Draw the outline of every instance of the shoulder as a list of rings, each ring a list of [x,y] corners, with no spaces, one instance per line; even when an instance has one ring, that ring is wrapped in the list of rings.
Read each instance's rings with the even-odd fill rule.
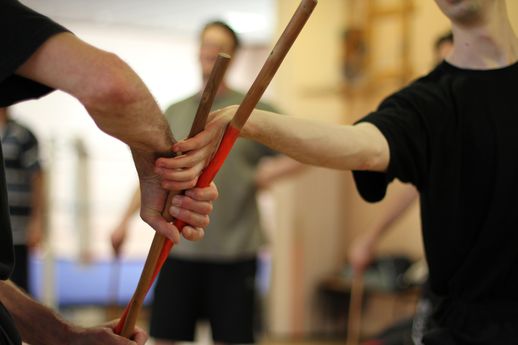
[[[5,105],[9,105],[25,99],[36,98],[40,97],[45,94],[49,93],[51,89],[21,77],[14,75],[15,71],[24,63],[28,60],[37,49],[52,36],[68,30],[50,19],[28,8],[15,0],[2,0],[0,3],[0,46],[9,54],[0,54],[0,89],[1,91],[0,104]]]
[[[434,116],[447,113],[447,111],[451,106],[450,81],[446,74],[438,67],[427,75],[415,80],[405,87],[385,98],[380,104],[377,110],[381,112],[385,112],[393,110],[401,113],[418,115],[423,116]]]

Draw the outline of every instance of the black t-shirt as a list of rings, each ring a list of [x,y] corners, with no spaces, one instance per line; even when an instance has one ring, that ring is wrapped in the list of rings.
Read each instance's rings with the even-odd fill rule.
[[[66,29],[47,18],[27,8],[15,0],[0,0],[0,107],[4,107],[23,100],[40,97],[52,91],[51,88],[24,78],[14,75],[15,70],[20,66],[52,35],[65,31]],[[0,279],[4,280],[8,278],[14,263],[11,232],[2,150],[0,156],[2,160],[0,167]],[[0,344],[22,344],[10,317],[4,307],[0,303]]]
[[[50,37],[55,34],[67,30],[46,17],[31,10],[14,0],[0,0],[0,45],[1,49],[0,58],[0,106],[4,107],[23,100],[40,97],[52,91],[52,89],[27,79],[14,75],[15,70],[20,66]],[[0,279],[7,279],[13,266],[12,243],[5,182],[5,175],[2,158],[2,164],[0,172]]]
[[[390,163],[386,173],[354,172],[358,191],[367,201],[378,201],[384,197],[387,184],[395,178],[414,184],[420,192],[423,239],[430,272],[431,290],[444,298],[448,309],[463,309],[466,313],[482,307],[518,321],[518,63],[496,70],[464,70],[444,62],[429,74],[384,100],[378,110],[361,119],[377,126],[388,141],[390,149]]]

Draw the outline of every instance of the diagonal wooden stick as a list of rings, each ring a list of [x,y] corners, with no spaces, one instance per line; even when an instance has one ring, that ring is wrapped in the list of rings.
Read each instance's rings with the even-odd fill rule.
[[[317,0],[302,0],[287,26],[274,47],[251,87],[236,112],[232,120],[229,124],[218,149],[214,157],[207,167],[198,179],[197,187],[205,187],[210,184],[223,164],[238,136],[240,131],[265,91],[286,55],[310,16],[317,3]],[[172,246],[172,241],[167,241],[162,247],[162,251],[158,254],[159,258],[156,266],[151,278],[147,283],[147,289],[149,289],[160,270],[167,257]],[[130,313],[133,298],[120,321],[125,323],[124,332],[120,334],[129,338],[135,324],[136,316]],[[184,221],[176,220],[175,224],[178,229],[182,229],[185,225]],[[126,317],[127,313],[127,319],[131,319],[132,323],[123,321]],[[138,297],[144,299],[146,291],[143,296]],[[139,309],[143,301],[140,301]]]
[[[115,333],[119,334],[127,338],[131,336],[140,310],[146,295],[153,282],[155,269],[161,253],[168,242],[173,243],[160,233],[155,233],[143,270],[136,289],[118,324],[115,329]],[[194,136],[199,133],[204,129],[207,118],[213,103],[216,94],[227,69],[230,59],[229,55],[220,53],[217,59],[205,86],[190,132],[189,137]],[[174,220],[168,211],[171,205],[172,198],[180,192],[169,192],[166,204],[162,212],[162,216],[168,221]]]

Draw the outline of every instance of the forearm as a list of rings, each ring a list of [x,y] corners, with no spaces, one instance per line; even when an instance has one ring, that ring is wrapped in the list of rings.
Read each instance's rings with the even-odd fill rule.
[[[12,284],[12,282],[0,281],[0,299],[11,314],[24,342],[34,345],[57,344],[69,344],[72,334],[73,327],[57,317],[57,315],[49,309],[31,299]]]
[[[369,124],[362,124],[354,126],[342,126],[321,122],[311,121],[299,118],[287,116],[281,116],[266,111],[254,110],[253,114],[241,132],[242,136],[259,142],[291,157],[303,163],[343,170],[361,170],[384,171],[388,164],[388,144],[377,128]]]
[[[82,41],[70,33],[63,33],[51,37],[33,54],[29,60],[18,69],[17,73],[25,77],[66,92],[77,98],[84,106],[101,130],[123,141],[133,149],[146,153],[160,153],[169,151],[173,140],[170,129],[157,104],[143,82],[127,64],[115,55],[96,48]]]

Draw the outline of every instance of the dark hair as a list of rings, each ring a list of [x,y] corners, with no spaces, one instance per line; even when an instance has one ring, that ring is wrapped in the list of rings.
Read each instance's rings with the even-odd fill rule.
[[[441,45],[445,43],[453,43],[454,39],[453,34],[451,31],[448,31],[448,32],[438,37],[435,42],[434,46],[437,51]]]
[[[237,50],[241,45],[241,43],[239,38],[236,32],[226,23],[220,20],[215,20],[207,23],[205,25],[201,31],[200,37],[201,35],[202,37],[206,30],[210,28],[211,27],[219,27],[223,29],[228,32],[231,36],[233,40],[234,44],[234,50]]]

